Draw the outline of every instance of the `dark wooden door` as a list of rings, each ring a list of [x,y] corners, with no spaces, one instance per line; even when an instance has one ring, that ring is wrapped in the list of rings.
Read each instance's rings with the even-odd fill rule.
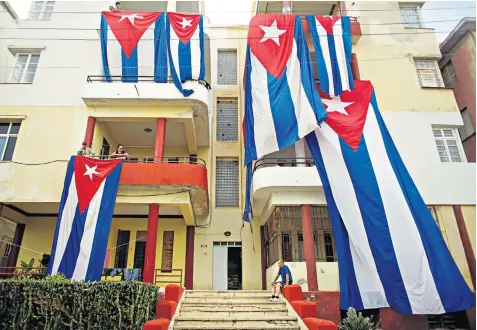
[[[126,231],[118,230],[118,235],[115,262],[115,268],[127,268],[128,251],[129,247],[130,235],[130,231]]]
[[[168,270],[172,269],[173,254],[174,236],[174,231],[165,231],[163,235],[163,241],[162,256],[161,269],[164,270]]]

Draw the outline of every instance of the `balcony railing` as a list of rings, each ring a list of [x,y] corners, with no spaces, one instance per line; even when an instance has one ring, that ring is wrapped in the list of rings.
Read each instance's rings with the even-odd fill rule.
[[[161,286],[165,286],[167,284],[178,284],[180,287],[182,284],[182,280],[183,270],[181,269],[155,269],[154,284]]]
[[[149,156],[145,156],[141,159],[138,157],[130,156],[128,157],[124,157],[124,163],[158,163],[181,164],[185,164],[198,165],[206,168],[206,162],[202,159],[197,157],[191,156],[165,156],[161,157]],[[112,159],[111,155],[101,155],[97,156],[87,156],[91,158],[108,159]],[[116,158],[121,158],[119,157],[113,157]]]
[[[312,158],[287,158],[281,157],[283,158],[263,158],[256,161],[253,170],[253,174],[257,170],[261,168],[272,167],[311,167],[315,166],[314,162]]]
[[[29,278],[40,279],[46,277],[46,273],[47,269],[46,267],[9,267],[5,266],[0,268],[0,279],[11,278]]]
[[[135,82],[137,79],[137,82],[146,82],[155,83],[155,76],[133,76],[115,75],[107,77],[103,75],[87,75],[87,83],[102,82],[108,82],[108,78],[113,82]],[[207,81],[203,80],[188,80],[191,81],[195,81],[202,85],[210,90],[211,86]],[[173,83],[172,77],[167,77],[167,83]]]

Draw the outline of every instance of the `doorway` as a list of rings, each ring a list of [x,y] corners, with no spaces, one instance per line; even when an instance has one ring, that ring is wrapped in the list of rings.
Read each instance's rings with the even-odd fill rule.
[[[130,231],[126,231],[118,230],[118,235],[116,249],[115,264],[115,268],[127,268],[128,251],[130,238]]]
[[[134,268],[136,268],[143,269],[144,265],[145,255],[146,240],[146,236],[147,232],[145,231],[137,231],[136,234],[136,240],[134,258]]]
[[[213,281],[212,285],[214,290],[242,290],[242,255],[241,242],[213,242]]]
[[[108,159],[110,154],[110,145],[108,141],[103,136],[102,147],[100,157],[100,159]]]

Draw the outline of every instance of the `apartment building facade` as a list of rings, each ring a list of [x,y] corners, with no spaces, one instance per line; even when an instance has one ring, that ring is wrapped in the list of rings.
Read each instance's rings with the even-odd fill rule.
[[[190,289],[267,289],[275,273],[277,259],[284,259],[292,270],[295,280],[311,298],[326,302],[319,305],[319,317],[338,320],[339,283],[337,259],[322,185],[308,150],[301,144],[255,161],[252,186],[254,218],[250,225],[242,222],[245,193],[241,124],[244,100],[242,83],[246,49],[247,26],[206,26],[206,80],[213,88],[198,84],[194,94],[187,98],[178,93],[172,82],[156,84],[147,76],[148,68],[138,68],[145,75],[138,83],[106,82],[103,76],[99,35],[100,13],[112,4],[107,2],[44,2],[35,2],[28,20],[19,20],[6,2],[2,2],[0,28],[0,200],[2,207],[0,216],[17,224],[13,242],[9,260],[11,266],[50,253],[67,161],[84,140],[98,156],[111,153],[118,143],[123,145],[133,161],[124,164],[108,246],[110,257],[104,265],[110,268],[143,268],[147,256],[154,256],[153,279],[158,285],[178,281]],[[353,72],[356,79],[370,80],[374,86],[383,116],[400,153],[424,199],[431,209],[455,260],[470,287],[475,289],[475,164],[468,163],[458,132],[463,122],[451,90],[445,88],[438,64],[441,54],[432,30],[426,28],[420,16],[421,1],[411,5],[394,2],[275,2],[259,1],[250,13],[281,13],[285,5],[292,14],[345,15],[353,17]],[[150,11],[207,12],[207,3],[191,1],[123,1],[123,10]],[[304,249],[314,250],[316,274],[308,275]],[[311,224],[315,244],[307,246],[303,240],[303,223]],[[403,316],[383,312],[382,317],[390,329],[403,320]],[[415,316],[408,321],[422,329],[428,324],[427,318]],[[152,38],[152,31],[147,31],[143,38]],[[431,322],[444,322],[442,318],[433,318]],[[153,56],[152,44],[148,56]]]

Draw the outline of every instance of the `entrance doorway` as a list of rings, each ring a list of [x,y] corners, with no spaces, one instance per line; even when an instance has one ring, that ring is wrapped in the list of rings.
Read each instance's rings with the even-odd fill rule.
[[[242,257],[241,242],[213,242],[213,281],[212,285],[214,290],[242,290]]]
[[[128,251],[129,247],[130,235],[130,231],[124,231],[118,230],[118,237],[117,239],[115,263],[115,268],[127,268]]]
[[[147,232],[145,231],[137,231],[136,234],[136,240],[134,258],[134,268],[136,268],[143,269],[144,265],[145,255],[146,240],[146,236]]]

